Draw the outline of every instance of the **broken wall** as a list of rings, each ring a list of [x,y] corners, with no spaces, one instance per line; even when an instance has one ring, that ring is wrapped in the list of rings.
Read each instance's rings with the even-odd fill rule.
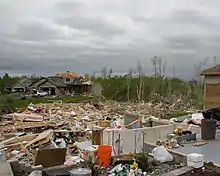
[[[173,132],[173,131],[177,126],[185,129],[190,125],[184,124],[173,124],[169,125],[166,125],[153,127],[149,127],[136,129],[126,129],[122,130],[110,129],[105,129],[103,132],[103,140],[102,140],[104,145],[110,145],[114,147],[113,154],[115,155],[119,155],[133,153],[138,153],[142,151],[143,151],[144,143],[148,142],[153,143],[154,143],[158,140],[162,140],[167,139],[168,134]],[[191,130],[191,131],[196,133],[200,133],[200,128],[195,126],[193,126]]]

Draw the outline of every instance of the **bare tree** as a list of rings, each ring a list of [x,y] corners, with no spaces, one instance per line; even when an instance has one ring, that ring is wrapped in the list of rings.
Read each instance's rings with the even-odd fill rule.
[[[111,78],[113,71],[112,67],[110,70],[109,68],[108,77]]]
[[[144,84],[143,79],[144,75],[143,68],[140,62],[138,60],[137,64],[137,68],[139,81],[139,85],[137,85],[137,90],[136,88],[137,94],[137,96],[138,102],[142,101],[143,96],[144,92]]]
[[[201,60],[196,63],[194,69],[195,67],[195,78],[198,83],[201,83],[201,78],[200,73],[201,75],[202,70],[206,64],[207,62],[207,60],[203,60],[201,61]]]
[[[106,66],[102,68],[101,72],[103,77],[106,78],[107,76],[107,66]]]
[[[126,78],[127,86],[127,101],[130,101],[130,85],[133,72],[131,68],[128,70],[128,74],[126,75],[125,75],[127,79]]]
[[[159,56],[154,56],[151,60],[153,68],[154,74],[155,77],[159,76],[159,77],[163,78],[165,77],[166,69],[166,61],[161,59],[161,57]]]
[[[153,65],[154,77],[157,77],[157,71],[158,73],[157,68],[157,57],[155,55],[155,57],[151,59],[152,65]]]

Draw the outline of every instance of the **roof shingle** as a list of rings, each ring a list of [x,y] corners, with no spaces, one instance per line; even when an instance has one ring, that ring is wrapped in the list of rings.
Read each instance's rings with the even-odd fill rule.
[[[220,75],[220,64],[218,65],[217,65],[213,67],[208,68],[202,71],[201,74],[202,75]]]
[[[58,73],[55,75],[58,77],[67,78],[76,79],[74,78],[78,78],[81,76],[75,73],[76,72],[72,72],[66,71],[68,72]]]

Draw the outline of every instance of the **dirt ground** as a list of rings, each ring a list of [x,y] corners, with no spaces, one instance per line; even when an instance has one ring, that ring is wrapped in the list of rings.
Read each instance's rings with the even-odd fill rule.
[[[194,170],[180,176],[220,176],[220,174],[214,171],[215,170],[207,169],[208,168],[202,169],[201,168],[199,169]]]

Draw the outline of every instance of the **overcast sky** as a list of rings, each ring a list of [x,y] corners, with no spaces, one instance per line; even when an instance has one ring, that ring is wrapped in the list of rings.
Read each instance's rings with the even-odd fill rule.
[[[103,0],[0,0],[0,74],[7,72],[13,74],[23,74],[52,75],[57,72],[68,70],[72,70],[81,73],[100,71],[102,67],[107,66],[117,72],[124,72],[131,68],[135,68],[137,64],[137,59],[141,62],[147,73],[153,72],[150,60],[154,55],[160,55],[167,63],[167,75],[172,74],[172,69],[175,64],[176,75],[183,77],[192,77],[194,73],[193,69],[196,63],[200,60],[208,60],[208,65],[214,63],[212,57],[216,55],[217,61],[220,56],[220,0],[109,0],[111,1]]]

